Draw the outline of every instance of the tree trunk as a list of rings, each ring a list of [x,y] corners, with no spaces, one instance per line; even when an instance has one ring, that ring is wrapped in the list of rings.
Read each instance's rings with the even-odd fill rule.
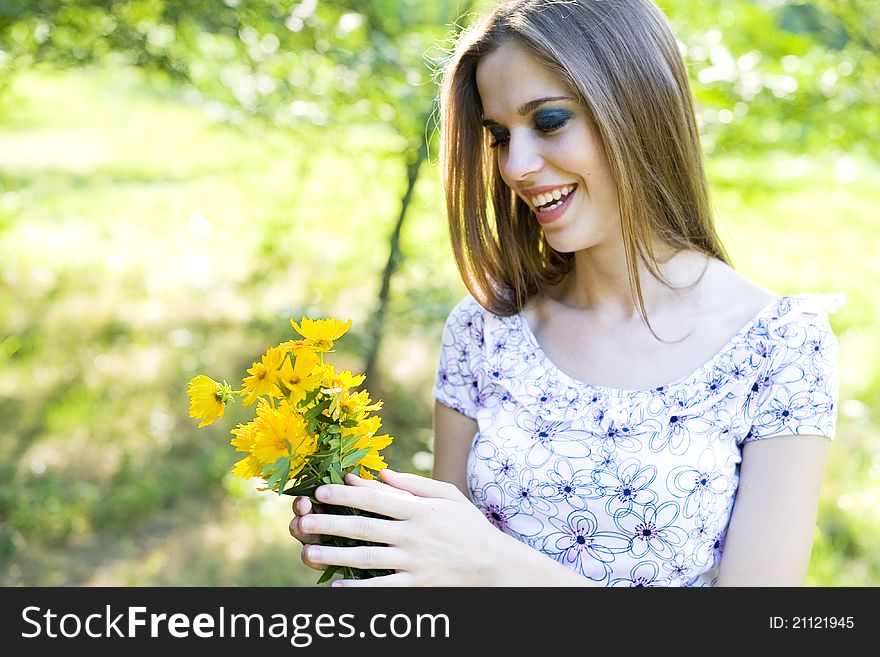
[[[389,254],[382,277],[377,303],[369,324],[368,348],[365,367],[366,381],[374,391],[380,388],[379,378],[376,365],[383,333],[385,317],[390,295],[390,285],[392,277],[402,262],[403,256],[400,247],[400,236],[422,164],[427,158],[427,142],[423,138],[414,158],[407,166],[407,184],[401,203],[399,216],[390,237]]]

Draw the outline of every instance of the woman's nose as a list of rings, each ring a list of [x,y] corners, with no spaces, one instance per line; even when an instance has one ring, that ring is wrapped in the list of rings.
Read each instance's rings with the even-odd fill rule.
[[[511,181],[519,182],[526,179],[538,171],[543,165],[543,158],[533,139],[529,135],[521,134],[511,134],[504,162],[501,167],[504,177]]]

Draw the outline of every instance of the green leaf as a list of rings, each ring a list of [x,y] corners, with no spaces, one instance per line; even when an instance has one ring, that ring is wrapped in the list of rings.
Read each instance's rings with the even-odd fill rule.
[[[286,467],[289,471],[290,461],[289,457],[281,457],[272,464],[265,464],[261,470],[261,474],[265,476],[283,469]]]
[[[308,420],[314,419],[330,406],[331,400],[327,399],[322,402],[305,413],[304,418]]]
[[[267,486],[271,489],[275,489],[277,484],[279,489],[278,492],[280,496],[281,490],[287,481],[290,469],[290,459],[286,457],[282,457],[277,460],[275,464],[276,469],[267,482]]]
[[[337,484],[344,485],[344,481],[342,476],[337,468],[335,463],[329,470],[329,475],[332,483]]]
[[[362,459],[370,450],[370,448],[364,448],[346,455],[341,459],[340,465],[343,470],[352,467]]]
[[[341,568],[340,566],[334,566],[328,566],[316,583],[318,584],[322,584],[330,580]]]
[[[347,452],[353,448],[360,438],[359,436],[344,436],[341,440],[341,449],[343,452]]]

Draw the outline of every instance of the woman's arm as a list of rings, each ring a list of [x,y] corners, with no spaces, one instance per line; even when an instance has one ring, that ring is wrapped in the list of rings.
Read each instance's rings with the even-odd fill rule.
[[[743,449],[739,486],[728,530],[716,586],[802,586],[809,563],[821,484],[830,440],[824,436],[800,435],[769,438],[747,443]]]
[[[468,457],[473,439],[478,430],[477,422],[463,414],[435,400],[434,411],[434,452],[433,479],[454,484],[464,495],[468,495],[466,472]]]

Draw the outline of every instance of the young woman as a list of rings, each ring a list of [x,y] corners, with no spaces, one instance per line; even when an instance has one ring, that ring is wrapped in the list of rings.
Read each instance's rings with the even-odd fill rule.
[[[512,1],[500,5],[463,36],[445,74],[442,92],[442,165],[453,249],[469,295],[452,310],[445,327],[436,386],[434,479],[387,471],[376,482],[349,477],[348,486],[324,486],[317,491],[318,500],[373,511],[389,520],[313,513],[308,499],[295,499],[291,534],[304,543],[303,562],[319,570],[331,564],[395,570],[387,577],[335,583],[348,586],[495,585],[674,586],[801,585],[807,568],[826,453],[836,422],[837,344],[826,317],[840,301],[827,295],[776,296],[733,271],[713,227],[700,145],[686,70],[665,17],[650,0]],[[314,544],[321,533],[386,544],[379,547],[333,548]]]

